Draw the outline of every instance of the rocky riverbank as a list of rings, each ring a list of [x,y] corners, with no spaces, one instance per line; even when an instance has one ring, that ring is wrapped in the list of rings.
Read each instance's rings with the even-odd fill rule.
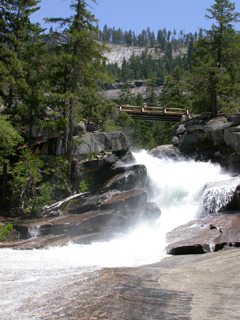
[[[167,252],[173,255],[198,254],[221,250],[226,247],[240,247],[240,220],[239,179],[240,165],[239,159],[240,151],[240,116],[220,117],[213,119],[209,118],[210,114],[203,114],[200,116],[194,117],[183,122],[175,127],[175,131],[172,140],[174,145],[168,145],[160,146],[152,150],[151,154],[156,157],[168,157],[175,159],[182,157],[186,159],[193,158],[197,161],[208,161],[220,164],[222,168],[232,172],[232,178],[224,181],[213,182],[206,186],[200,196],[203,202],[203,208],[196,219],[171,231],[167,236]],[[233,183],[233,187],[228,188]]]
[[[217,162],[226,169],[240,173],[240,115],[225,117],[221,116],[212,120],[209,114],[206,113],[183,122],[180,125],[176,126],[174,134],[172,138],[173,143],[184,156],[188,156],[197,160]]]
[[[240,263],[240,250],[232,249],[204,255],[189,255],[168,257],[156,264],[133,268],[104,269],[87,281],[86,285],[88,289],[80,293],[79,286],[81,289],[83,284],[75,280],[70,298],[61,309],[62,314],[67,314],[70,319],[117,319],[121,320],[130,319],[160,319],[173,320],[182,319],[186,320],[233,319],[239,319],[239,305],[238,296],[240,277],[239,273]],[[73,310],[71,306],[75,298],[79,296],[80,305]],[[52,313],[57,316],[57,312],[53,308]]]
[[[38,294],[39,303],[30,298],[27,309],[32,315],[47,319],[57,319],[61,317],[72,319],[222,319],[239,319],[237,291],[240,279],[237,272],[240,265],[240,250],[232,247],[240,247],[240,191],[238,174],[234,174],[226,180],[207,184],[199,195],[203,200],[203,207],[198,217],[186,224],[178,227],[167,234],[167,253],[171,254],[160,262],[135,268],[114,268],[97,270],[83,280],[76,277],[64,283],[60,289],[47,296],[47,303],[43,292]],[[84,138],[85,143],[74,145],[74,173],[76,189],[83,177],[90,180],[93,192],[78,193],[43,209],[41,213],[41,219],[29,220],[12,220],[15,231],[21,236],[18,240],[1,243],[1,248],[30,249],[65,245],[70,241],[77,244],[88,244],[95,241],[104,241],[123,233],[140,220],[152,222],[159,218],[161,212],[155,203],[148,202],[148,195],[146,189],[147,171],[145,166],[136,164],[130,150],[130,146],[125,136],[120,133],[105,134],[101,133],[88,133]],[[191,140],[188,135],[198,136],[199,132],[192,130],[189,122],[184,122],[178,127],[174,145],[160,147],[152,151],[153,155],[158,157],[167,156],[176,160],[182,156],[194,156],[199,160],[205,155],[204,160],[217,162],[208,144],[208,154],[193,143],[188,152],[184,152],[185,141]],[[213,120],[193,119],[192,124],[196,121],[204,121],[203,131],[207,130],[205,139],[210,140],[215,149],[219,151],[223,140],[233,153],[237,152],[237,146],[231,149],[230,142],[224,138],[229,132],[233,135],[237,128],[236,121],[229,123],[219,119]],[[226,159],[229,154],[221,152],[221,159]],[[180,134],[179,127],[184,125],[186,131]],[[211,131],[208,126],[219,129]],[[212,141],[220,141],[219,145]],[[220,138],[216,140],[215,135]]]
[[[69,241],[80,244],[86,244],[96,240],[101,241],[108,240],[117,234],[125,232],[136,223],[142,220],[149,221],[159,218],[161,211],[155,203],[148,202],[148,197],[146,189],[147,171],[145,166],[136,164],[131,152],[129,143],[125,135],[121,132],[107,133],[96,132],[74,137],[73,149],[73,168],[72,180],[74,189],[78,190],[82,181],[87,181],[89,188],[89,192],[77,193],[70,197],[42,209],[37,219],[7,219],[1,218],[2,222],[13,222],[13,239],[9,236],[7,241],[0,243],[0,247],[5,248],[30,249],[67,244]],[[44,150],[44,154],[54,153],[58,155],[63,153],[61,138],[57,137],[47,141]]]
[[[52,272],[48,272],[46,281],[40,281],[42,288],[36,278],[44,278],[44,273],[32,272],[32,266],[28,266],[26,271],[18,272],[17,266],[10,270],[16,275],[16,281],[9,281],[13,278],[9,273],[6,280],[6,286],[11,288],[10,295],[4,294],[8,292],[7,288],[3,286],[3,302],[7,301],[13,297],[16,299],[4,305],[1,319],[35,319],[50,320],[54,319],[89,320],[133,320],[138,319],[147,320],[151,319],[156,320],[160,319],[173,320],[207,320],[228,319],[235,320],[239,319],[239,291],[240,275],[238,271],[240,267],[240,249],[230,249],[202,255],[192,255],[170,256],[155,264],[132,268],[107,268],[88,273],[72,273],[69,269],[65,272],[65,265],[57,273],[53,265]],[[15,294],[15,290],[26,299],[21,299]],[[32,279],[26,280],[29,272]],[[12,311],[4,313],[4,309]],[[48,275],[54,274],[53,279]],[[75,259],[81,259],[77,255]]]

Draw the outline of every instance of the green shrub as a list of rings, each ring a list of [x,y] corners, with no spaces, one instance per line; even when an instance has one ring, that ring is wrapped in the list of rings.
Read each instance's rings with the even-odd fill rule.
[[[6,225],[0,224],[0,241],[4,241],[6,237],[10,232],[11,234],[12,228],[13,230],[13,226],[12,224],[8,224]]]
[[[89,184],[86,180],[82,180],[80,184],[79,190],[79,194],[80,193],[87,191],[89,188]]]

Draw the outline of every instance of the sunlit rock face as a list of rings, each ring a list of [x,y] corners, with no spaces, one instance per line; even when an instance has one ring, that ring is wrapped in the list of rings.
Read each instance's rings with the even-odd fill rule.
[[[73,192],[78,192],[82,181],[87,182],[91,191],[95,192],[109,179],[115,175],[126,171],[129,169],[115,170],[116,167],[120,168],[120,167],[124,168],[127,164],[134,163],[135,161],[130,150],[130,144],[125,135],[121,132],[96,132],[86,133],[86,131],[84,123],[75,123],[74,130],[75,136],[73,137],[72,156],[72,178],[71,180]],[[49,155],[54,156],[60,156],[66,154],[64,148],[66,148],[63,137],[56,135],[45,139],[41,144],[41,155],[45,156]],[[128,181],[132,180],[136,182],[136,170],[134,170],[134,176],[131,180],[130,174],[128,179]],[[144,187],[144,184],[135,183],[139,187]],[[121,190],[127,190],[130,188],[128,183],[128,187],[121,188]]]
[[[94,154],[104,152],[123,153],[130,149],[130,144],[125,135],[121,132],[113,132],[109,133],[101,132],[95,132],[97,133],[86,134],[80,137],[75,137],[75,142],[73,146],[73,156],[79,160],[86,158],[90,154]]]
[[[160,157],[158,158],[164,157],[173,158],[173,159],[179,156],[180,155],[179,151],[175,146],[171,144],[166,144],[168,145],[162,145],[155,148],[151,150],[150,154],[156,157]]]
[[[46,212],[45,217],[40,220],[19,221],[14,223],[14,227],[20,234],[20,239],[13,243],[3,243],[0,247],[12,247],[20,249],[29,249],[45,247],[47,245],[63,245],[70,241],[74,243],[90,243],[94,240],[107,240],[117,233],[122,233],[127,231],[129,227],[133,227],[135,223],[142,221],[146,221],[150,222],[159,218],[162,213],[156,204],[151,202],[147,202],[147,193],[145,189],[135,189],[123,192],[117,191],[110,191],[106,193],[93,196],[88,195],[71,198],[66,202],[63,201],[61,205],[56,205],[62,212],[61,216],[57,217],[49,217]],[[49,209],[53,210],[53,205]]]
[[[179,227],[168,233],[167,238],[168,243],[167,250],[169,254],[177,255],[180,254],[197,254],[211,252],[220,250],[225,247],[240,247],[240,214],[223,214],[219,216],[210,216],[203,218],[194,220],[184,225]]]
[[[102,132],[96,132],[90,133],[78,137],[74,137],[73,151],[72,182],[74,190],[78,191],[81,181],[88,181],[91,191],[96,192],[106,181],[114,176],[127,170],[128,168],[116,171],[115,168],[125,167],[126,164],[132,163],[135,161],[130,150],[130,144],[125,135],[121,132],[112,132],[108,133]]]
[[[218,162],[225,167],[233,170],[240,171],[239,161],[240,147],[240,116],[228,117],[229,118],[224,117],[212,119],[205,118],[202,116],[193,118],[182,123],[175,128],[175,133],[172,139],[174,145],[185,155],[193,157],[199,160],[211,160],[215,162]]]
[[[146,47],[129,46],[112,44],[107,44],[107,46],[110,50],[104,52],[104,56],[108,59],[108,63],[117,63],[119,67],[121,67],[124,59],[128,61],[133,54],[136,56],[141,56],[143,52],[145,52],[146,51]],[[157,49],[153,48],[147,48],[147,55],[148,53],[150,55],[154,58],[159,58],[159,54],[162,58],[164,56],[165,52],[158,49],[157,55],[155,51]],[[180,48],[180,49],[173,52],[173,57],[175,58],[179,55],[187,53],[187,48],[183,47]]]
[[[167,234],[167,245],[166,249],[169,254],[177,255],[192,254],[200,254],[210,252],[218,251],[224,248],[235,247],[240,247],[240,225],[239,202],[239,177],[237,176],[221,181],[208,183],[203,190],[199,199],[201,203],[198,214],[195,219],[184,225],[177,227]]]

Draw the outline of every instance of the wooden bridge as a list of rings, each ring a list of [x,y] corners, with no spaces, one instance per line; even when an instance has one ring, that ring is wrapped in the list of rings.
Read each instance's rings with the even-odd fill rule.
[[[162,107],[142,106],[118,105],[120,112],[125,112],[129,114],[132,118],[133,120],[154,121],[161,121],[176,122],[180,122],[183,116],[188,116],[189,114],[188,109],[178,108],[166,108]]]

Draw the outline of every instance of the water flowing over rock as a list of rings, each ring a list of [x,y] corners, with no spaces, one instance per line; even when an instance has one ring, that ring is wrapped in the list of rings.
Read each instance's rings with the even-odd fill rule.
[[[232,210],[239,210],[237,199],[237,189],[239,181],[239,177],[231,177],[233,178],[223,181],[213,182],[206,185],[203,192],[202,199],[203,206],[205,213],[203,211],[202,214],[215,214],[219,212],[227,211]]]
[[[239,237],[240,219],[239,209],[219,215],[219,211],[226,207],[226,201],[221,199],[225,186],[230,194],[239,199],[239,182],[230,175],[221,171],[220,166],[206,162],[186,161],[152,157],[146,152],[142,151],[139,155],[133,154],[139,163],[145,163],[154,187],[154,195],[147,194],[146,189],[100,191],[92,195],[88,192],[79,194],[47,207],[43,208],[44,217],[38,220],[24,221],[11,220],[25,239],[15,241],[11,243],[2,243],[0,273],[2,288],[0,295],[0,318],[5,319],[10,315],[11,319],[34,319],[126,319],[193,319],[239,319],[239,300],[238,295],[240,276],[238,271],[240,266],[240,251],[233,248],[240,245]],[[196,218],[204,190],[213,190],[211,197],[218,197],[223,206],[214,205],[214,214]],[[113,154],[116,158],[109,167],[115,175],[127,174],[135,169],[145,171],[144,165],[127,165],[125,170],[123,161]],[[168,251],[174,255],[165,258],[165,235],[168,230]],[[49,213],[57,211],[61,215],[49,217]],[[25,249],[42,248],[48,249],[29,251]],[[156,201],[162,209],[162,214],[156,203],[151,201]],[[86,212],[81,212],[84,205]],[[138,224],[141,220],[147,222]],[[25,250],[10,250],[12,248]]]
[[[18,231],[22,240],[17,241],[13,243],[1,243],[0,247],[11,247],[21,249],[29,249],[45,247],[47,245],[64,245],[71,241],[74,243],[90,243],[97,240],[101,241],[109,239],[115,234],[124,232],[135,223],[142,220],[147,221],[151,221],[159,218],[161,212],[156,203],[147,203],[147,193],[145,189],[135,189],[122,192],[118,191],[110,191],[106,193],[93,196],[87,196],[87,194],[76,195],[45,209],[45,213],[55,207],[60,209],[64,215],[57,217],[47,217],[43,219],[14,222],[14,229]]]
[[[171,144],[167,144],[169,145],[162,145],[155,148],[151,150],[150,154],[157,157],[164,157],[175,158],[180,155],[179,151],[176,147]]]

